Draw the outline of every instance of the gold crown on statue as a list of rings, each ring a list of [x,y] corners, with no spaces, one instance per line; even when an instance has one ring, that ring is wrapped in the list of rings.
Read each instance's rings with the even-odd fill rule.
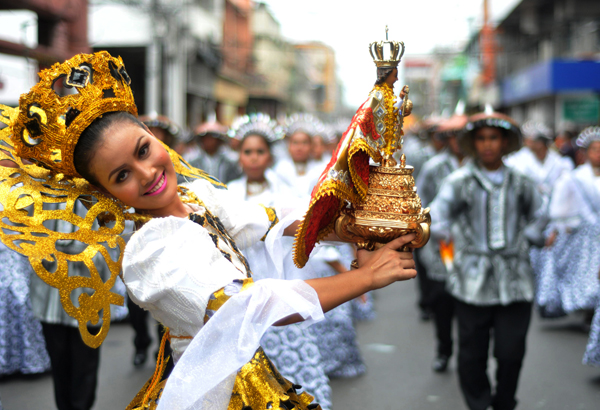
[[[80,177],[74,166],[73,157],[74,150],[81,134],[94,120],[106,113],[120,111],[125,111],[137,116],[137,110],[130,86],[131,80],[125,69],[122,59],[112,57],[106,50],[91,54],[79,54],[63,63],[58,63],[40,72],[40,81],[28,93],[21,96],[19,103],[19,113],[13,125],[13,134],[11,138],[17,153],[21,158],[28,159],[56,174],[62,174],[68,177]],[[60,96],[57,92],[61,80],[66,89],[74,89],[76,93]]]
[[[400,41],[388,41],[388,28],[386,25],[386,41],[373,42],[369,44],[369,51],[377,68],[393,68],[397,67],[405,51],[404,43]],[[390,54],[388,59],[385,58],[385,50],[388,46],[390,49]]]

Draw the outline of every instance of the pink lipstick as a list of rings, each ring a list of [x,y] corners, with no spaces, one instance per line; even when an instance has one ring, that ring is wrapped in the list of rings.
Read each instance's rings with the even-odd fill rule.
[[[165,172],[163,172],[160,177],[153,185],[144,195],[151,196],[157,195],[161,193],[166,187],[167,185],[167,181]]]

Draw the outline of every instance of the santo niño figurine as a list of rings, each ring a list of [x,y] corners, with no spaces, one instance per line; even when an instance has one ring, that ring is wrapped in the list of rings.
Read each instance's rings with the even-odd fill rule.
[[[413,168],[407,165],[403,154],[399,165],[393,158],[393,153],[403,147],[403,119],[412,112],[412,102],[407,98],[409,91],[408,86],[403,87],[398,97],[393,94],[394,83],[398,80],[398,65],[404,53],[404,43],[386,40],[371,43],[369,47],[371,55],[377,67],[377,80],[367,100],[359,108],[313,191],[309,208],[296,235],[294,261],[300,267],[304,266],[316,244],[334,230],[339,237],[357,244],[359,248],[374,249],[406,233],[416,233],[416,237],[408,247],[420,248],[428,241],[430,220],[428,209],[422,210],[412,174]],[[369,166],[370,159],[381,166]]]

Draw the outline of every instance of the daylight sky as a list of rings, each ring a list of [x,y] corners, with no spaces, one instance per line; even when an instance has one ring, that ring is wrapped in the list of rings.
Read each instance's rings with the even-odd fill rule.
[[[375,77],[375,67],[368,51],[368,43],[385,39],[385,25],[389,26],[390,39],[404,41],[406,48],[406,55],[428,53],[438,46],[461,47],[469,37],[470,27],[480,27],[483,13],[483,0],[417,0],[410,1],[370,0],[366,1],[346,0],[305,0],[298,2],[287,0],[261,0],[268,5],[275,17],[281,25],[282,33],[287,40],[294,42],[320,41],[329,45],[335,50],[336,54],[338,76],[345,87],[345,102],[351,107],[356,107],[363,102],[371,88]],[[499,21],[517,5],[520,0],[489,0],[492,21]]]

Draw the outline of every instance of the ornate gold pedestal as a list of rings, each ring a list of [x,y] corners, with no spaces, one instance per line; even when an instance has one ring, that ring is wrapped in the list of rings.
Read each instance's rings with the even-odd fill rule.
[[[411,233],[415,233],[416,237],[409,245],[405,246],[403,250],[423,247],[429,239],[429,229],[431,222],[428,208],[422,209],[420,199],[416,191],[415,182],[412,174],[415,168],[405,165],[404,154],[400,165],[396,165],[393,159],[384,160],[384,166],[370,166],[369,185],[366,200],[355,205],[354,209],[344,212],[336,221],[335,231],[341,239],[357,243],[359,249],[374,250],[399,237]]]

